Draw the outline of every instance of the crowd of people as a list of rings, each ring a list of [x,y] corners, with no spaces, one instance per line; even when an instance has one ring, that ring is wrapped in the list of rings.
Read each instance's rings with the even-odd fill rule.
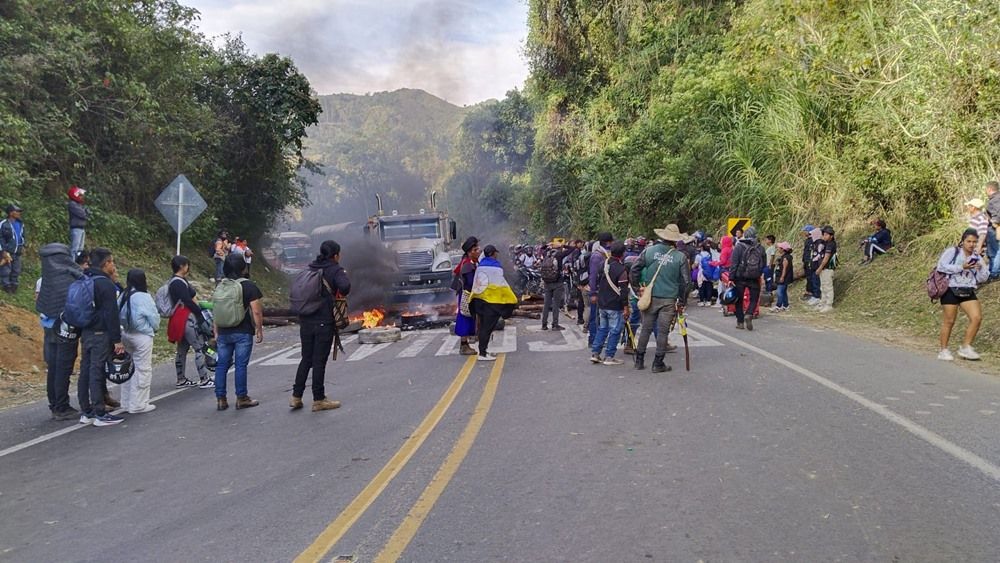
[[[719,307],[725,316],[735,316],[737,330],[753,330],[762,294],[770,297],[772,313],[789,310],[789,287],[797,278],[793,245],[770,235],[759,238],[755,227],[722,235],[717,241],[700,230],[688,235],[671,223],[654,231],[656,238],[630,237],[618,242],[610,232],[601,232],[593,241],[556,239],[544,244],[511,246],[509,259],[503,261],[498,248],[470,236],[462,245],[462,258],[454,269],[457,315],[454,327],[462,355],[476,355],[478,361],[493,361],[496,356],[488,351],[493,332],[532,287],[543,299],[540,330],[564,330],[560,313],[573,317],[588,335],[590,362],[613,366],[625,363],[617,357],[620,345],[632,356],[635,369],[644,369],[649,338],[655,338],[652,372],[670,371],[665,356],[677,348],[667,340],[676,318],[696,296],[699,307]],[[176,386],[215,389],[217,410],[229,408],[225,373],[234,365],[237,410],[259,404],[248,395],[247,370],[253,345],[263,340],[262,291],[249,278],[253,254],[240,236],[231,242],[223,229],[209,250],[217,265],[211,302],[199,301],[190,277],[191,263],[184,255],[171,259],[173,275],[153,296],[143,270],[129,270],[122,286],[111,249],[84,250],[86,222],[85,191],[74,185],[69,192],[70,244],[50,243],[39,248],[43,274],[36,284],[36,305],[45,333],[48,402],[53,418],[103,426],[121,423],[117,408],[134,415],[151,411],[152,341],[165,317],[169,342],[175,343]],[[930,296],[942,305],[939,360],[954,360],[948,345],[959,310],[970,320],[956,354],[966,360],[980,359],[973,345],[983,317],[976,291],[980,285],[1000,276],[1000,185],[991,181],[985,185],[986,201],[976,197],[966,202],[970,223],[957,244],[944,250],[932,271],[941,289]],[[340,403],[327,398],[324,385],[327,360],[339,342],[339,328],[346,314],[340,309],[352,285],[340,262],[340,244],[326,240],[308,271],[315,272],[314,308],[299,315],[302,352],[289,405],[300,410],[307,380],[312,376],[313,412],[338,408]],[[835,296],[834,275],[840,263],[835,228],[808,224],[801,227],[801,276],[804,280],[803,302],[822,313],[832,311]],[[11,204],[0,224],[0,280],[6,292],[17,292],[26,232],[19,206]],[[893,249],[892,233],[883,219],[872,220],[872,233],[858,242],[864,266]],[[109,394],[106,373],[124,357],[135,375],[121,385],[121,401]],[[80,411],[69,406],[69,380],[78,355],[81,359],[77,395]],[[193,350],[198,381],[186,377],[187,356]],[[508,284],[503,262],[514,266],[515,289]]]

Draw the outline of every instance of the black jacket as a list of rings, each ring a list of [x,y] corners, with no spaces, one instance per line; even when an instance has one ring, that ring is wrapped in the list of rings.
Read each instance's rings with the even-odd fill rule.
[[[49,318],[56,319],[64,311],[68,289],[72,282],[84,275],[83,270],[71,259],[69,247],[61,243],[50,243],[43,246],[39,251],[42,269],[42,282],[38,298],[36,302],[36,310]]]
[[[69,226],[71,229],[76,228],[85,228],[89,215],[89,211],[81,204],[75,201],[68,201]]]
[[[118,303],[117,298],[117,290],[113,282],[103,272],[91,270],[86,273],[94,279],[94,302],[96,313],[94,322],[86,329],[96,331],[103,331],[107,333],[111,342],[116,344],[121,342],[121,338]]]
[[[629,270],[621,260],[611,257],[608,261],[608,272],[606,276],[603,269],[598,274],[597,286],[598,290],[598,308],[604,310],[623,310],[628,296],[629,278]],[[619,293],[615,291],[608,279],[609,277],[619,289]]]
[[[199,321],[203,322],[204,318],[201,307],[192,299],[196,294],[193,287],[184,278],[176,278],[171,280],[170,284],[168,288],[171,301],[175,304],[179,302],[183,303],[187,308]]]
[[[323,277],[334,294],[324,291],[325,304],[313,314],[300,317],[303,322],[323,323],[332,323],[335,294],[346,296],[350,293],[351,284],[345,269],[336,262],[326,260],[324,261],[315,261],[310,264],[309,269],[323,269]]]

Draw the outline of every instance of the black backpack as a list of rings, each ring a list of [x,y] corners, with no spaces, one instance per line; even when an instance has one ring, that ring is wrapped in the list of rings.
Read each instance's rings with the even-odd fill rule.
[[[560,278],[560,269],[558,261],[554,253],[549,253],[542,261],[539,270],[543,281],[550,283],[558,282]]]
[[[289,302],[289,310],[291,314],[302,316],[310,315],[320,310],[325,303],[324,289],[327,284],[323,277],[324,270],[310,267],[301,271],[293,278],[290,289]]]
[[[740,256],[739,262],[735,265],[733,273],[735,278],[746,280],[753,280],[757,279],[762,275],[766,259],[766,254],[763,246],[755,242],[751,245],[745,244],[746,247]]]

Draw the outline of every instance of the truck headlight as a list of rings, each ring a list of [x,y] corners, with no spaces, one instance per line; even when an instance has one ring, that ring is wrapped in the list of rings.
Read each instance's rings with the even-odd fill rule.
[[[439,263],[435,268],[436,271],[449,270],[453,268],[452,263],[449,259]]]

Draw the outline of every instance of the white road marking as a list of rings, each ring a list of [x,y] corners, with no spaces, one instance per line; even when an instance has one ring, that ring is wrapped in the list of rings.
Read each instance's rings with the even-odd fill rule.
[[[712,334],[782,365],[835,392],[861,405],[888,420],[900,426],[909,432],[957,459],[968,464],[996,481],[1000,481],[1000,467],[903,416],[813,372],[781,357],[723,333],[699,324],[699,329]]]
[[[290,350],[298,346],[299,345],[292,345],[294,346],[285,347],[271,353],[251,360],[248,365],[254,365],[258,363],[262,362],[277,356]]]
[[[421,334],[415,338],[413,342],[397,355],[397,358],[408,358],[417,356],[421,351],[435,339],[438,336],[434,334]]]
[[[0,458],[17,452],[38,444],[43,443],[59,436],[63,435],[91,426],[90,424],[78,424],[46,434],[25,442],[12,446],[0,451]],[[170,396],[192,389],[194,387],[185,387],[166,392],[150,399],[150,404]],[[123,409],[114,410],[112,414],[120,414],[126,411]]]
[[[361,344],[350,356],[346,361],[358,361],[378,352],[392,345],[392,341],[387,343],[373,344]]]
[[[273,355],[265,361],[260,362],[260,366],[273,366],[298,365],[301,358],[300,348],[299,344],[280,350],[280,353]]]
[[[435,354],[435,356],[443,356],[455,353],[456,355],[458,352],[458,346],[460,341],[460,337],[453,335],[448,335],[441,346]]]
[[[577,351],[585,349],[587,344],[587,340],[582,338],[582,334],[577,332],[576,327],[568,327],[560,332],[566,344],[552,344],[542,341],[528,342],[529,351],[540,352],[560,352]]]

